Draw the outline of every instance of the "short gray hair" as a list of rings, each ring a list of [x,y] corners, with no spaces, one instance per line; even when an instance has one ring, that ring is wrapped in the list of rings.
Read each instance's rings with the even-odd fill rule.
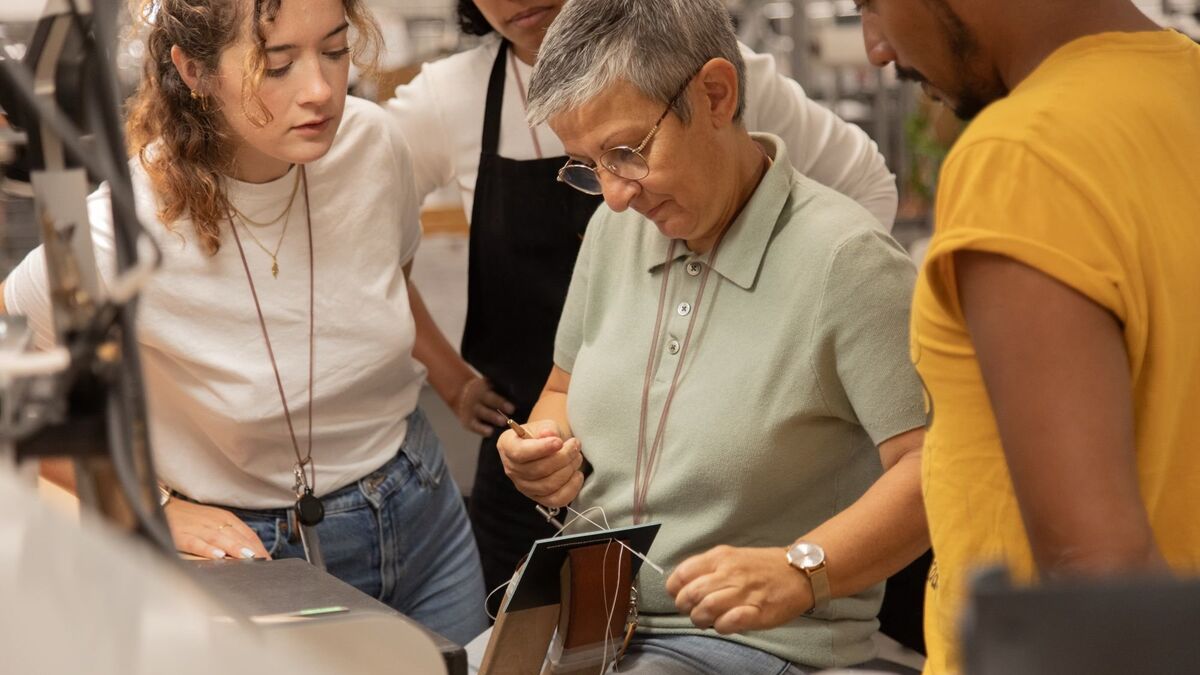
[[[646,97],[666,104],[711,58],[723,58],[735,66],[739,87],[735,121],[741,121],[745,103],[745,67],[729,14],[721,0],[568,0],[544,38],[529,88],[527,121],[532,125],[542,124],[549,118],[584,105],[619,80],[627,81]],[[691,111],[686,98],[681,96],[672,108],[685,124],[690,122]]]

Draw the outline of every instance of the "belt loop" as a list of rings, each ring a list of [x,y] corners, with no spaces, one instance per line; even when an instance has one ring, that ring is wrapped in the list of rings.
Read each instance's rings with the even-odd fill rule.
[[[283,525],[286,530],[287,541],[292,544],[299,543],[299,525],[296,519],[295,509],[289,507],[286,511],[286,521]]]

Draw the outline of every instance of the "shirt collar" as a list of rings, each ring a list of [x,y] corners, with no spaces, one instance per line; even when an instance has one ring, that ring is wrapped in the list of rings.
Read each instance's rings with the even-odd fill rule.
[[[783,142],[779,137],[764,133],[751,133],[752,137],[773,161],[756,189],[726,233],[720,245],[719,253],[713,270],[738,286],[748,290],[753,286],[776,225],[791,191],[793,169]],[[649,271],[654,272],[663,265],[661,242],[664,237],[660,236],[651,238],[658,253],[652,253]],[[708,259],[708,254],[696,255],[682,245],[677,247],[672,262],[681,258]]]

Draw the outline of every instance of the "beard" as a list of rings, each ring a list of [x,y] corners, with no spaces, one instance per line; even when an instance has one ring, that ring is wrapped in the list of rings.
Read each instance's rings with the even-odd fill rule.
[[[975,117],[993,101],[1002,96],[992,96],[983,92],[982,88],[969,86],[960,87],[955,91],[946,93],[942,96],[931,94],[926,90],[926,95],[947,106],[960,120],[969,121]],[[931,83],[920,71],[895,65],[899,80],[926,85],[942,91]],[[968,74],[959,69],[960,77]],[[970,83],[970,77],[966,76],[965,80]]]
[[[959,95],[950,107],[955,116],[964,121],[971,121],[989,105],[995,100],[1002,97],[995,97],[987,98],[974,94],[974,92],[964,92]]]
[[[944,90],[949,99],[947,103],[954,114],[963,121],[969,121],[973,119],[994,101],[1007,96],[1009,92],[999,77],[989,78],[980,74],[983,61],[978,40],[962,20],[944,0],[925,0],[946,28],[946,37],[953,61],[956,86],[951,90]],[[919,81],[928,83],[927,79],[916,70],[904,69],[900,77],[913,76]]]

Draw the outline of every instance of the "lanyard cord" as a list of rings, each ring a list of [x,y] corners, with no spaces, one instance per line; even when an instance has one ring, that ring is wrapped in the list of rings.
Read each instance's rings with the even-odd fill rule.
[[[527,113],[527,99],[526,92],[517,64],[515,54],[513,49],[509,49],[508,55],[517,84],[523,111]],[[533,127],[529,127],[529,130],[537,158],[542,159],[543,155],[539,140]]]
[[[665,426],[681,374],[685,358],[689,348],[710,272],[716,261],[719,246],[729,228],[725,229],[714,245],[700,280],[698,292],[692,306],[691,316],[672,379],[660,416],[655,437],[648,452],[645,447],[646,425],[649,403],[649,390],[652,382],[653,364],[658,350],[671,268],[675,249],[679,240],[672,240],[668,249],[654,330],[645,370],[641,400],[634,488],[633,521],[635,525],[642,522],[649,489],[655,466],[662,445]]]
[[[297,463],[297,477],[301,480],[306,491],[310,493],[315,489],[315,466],[312,462],[312,424],[315,340],[314,322],[314,309],[315,301],[313,233],[312,229],[309,194],[305,168],[302,164],[298,169],[303,189],[309,248],[309,357],[308,380],[308,442],[307,455],[301,459],[299,447],[282,382],[258,296],[241,241],[233,222],[231,214],[227,214],[243,265],[259,321],[263,337],[271,363]],[[303,469],[307,464],[312,476],[306,475]]]

